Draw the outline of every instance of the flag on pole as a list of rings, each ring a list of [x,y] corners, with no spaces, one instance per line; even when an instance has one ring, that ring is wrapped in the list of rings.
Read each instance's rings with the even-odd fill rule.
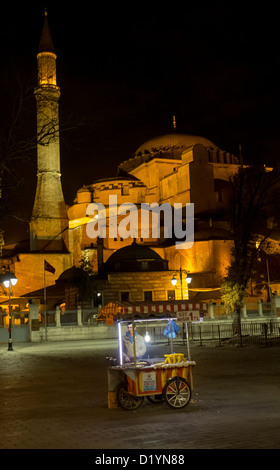
[[[55,273],[55,268],[45,260],[44,261],[44,267],[45,271],[47,271],[53,274]]]

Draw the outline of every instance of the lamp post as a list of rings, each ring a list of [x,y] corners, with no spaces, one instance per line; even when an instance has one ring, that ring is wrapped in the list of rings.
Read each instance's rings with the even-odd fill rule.
[[[4,283],[4,286],[9,289],[9,325],[8,329],[9,335],[8,347],[8,351],[13,351],[12,340],[11,331],[12,327],[11,310],[11,284],[12,286],[16,285],[17,281],[17,279],[13,273],[9,272],[8,274],[7,272],[6,278],[3,283]]]
[[[180,266],[179,274],[180,278],[181,296],[181,300],[183,300],[183,273],[186,273],[186,281],[188,285],[191,283],[192,279],[189,275],[189,273],[190,272],[182,270]],[[174,287],[177,283],[177,280],[174,273],[172,280],[171,278],[171,282]]]
[[[181,296],[181,300],[183,300],[183,273],[187,274],[185,279],[188,285],[191,283],[192,279],[190,275],[189,276],[189,271],[182,271],[181,267],[180,266],[179,274],[180,278]],[[171,278],[171,282],[174,287],[175,287],[177,283],[177,280],[174,273],[172,280]],[[187,344],[189,349],[188,332],[188,325],[187,321],[185,325],[186,327],[186,332]],[[171,348],[173,348],[172,341],[172,333],[171,336]],[[189,356],[190,358],[190,353],[188,348],[188,358]],[[184,327],[184,322],[183,324],[183,329]],[[184,343],[184,339],[183,340],[183,345]],[[183,337],[184,338],[184,334]]]

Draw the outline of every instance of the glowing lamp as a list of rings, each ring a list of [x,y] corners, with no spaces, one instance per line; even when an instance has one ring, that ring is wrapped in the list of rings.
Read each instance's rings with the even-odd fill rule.
[[[13,286],[16,285],[17,281],[17,279],[13,273],[9,273],[8,275],[7,273],[7,278],[3,281],[5,287],[7,288],[11,285],[10,284]]]

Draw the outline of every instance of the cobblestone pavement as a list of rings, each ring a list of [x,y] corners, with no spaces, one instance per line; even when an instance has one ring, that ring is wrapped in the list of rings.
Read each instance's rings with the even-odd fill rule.
[[[232,346],[216,347],[212,345],[204,347],[191,346],[192,359],[196,361],[192,402],[181,411],[172,409],[164,403],[154,405],[145,400],[142,406],[133,412],[120,409],[107,409],[107,374],[105,357],[115,352],[115,343],[111,340],[98,340],[44,344],[14,343],[14,351],[7,351],[7,345],[0,344],[0,449],[222,449],[280,449],[280,347],[261,348],[254,346],[240,348]]]

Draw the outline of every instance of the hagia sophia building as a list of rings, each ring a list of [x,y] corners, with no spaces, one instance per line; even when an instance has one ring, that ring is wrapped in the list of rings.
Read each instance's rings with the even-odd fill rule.
[[[37,107],[37,125],[38,133],[49,127],[53,128],[53,137],[37,147],[37,185],[30,225],[30,237],[29,248],[18,245],[4,247],[0,262],[16,275],[18,281],[13,290],[13,297],[19,298],[44,288],[44,282],[49,286],[54,285],[75,267],[79,267],[81,259],[89,261],[95,274],[102,273],[103,284],[98,285],[103,297],[103,305],[113,300],[144,301],[161,301],[171,299],[190,298],[207,301],[219,298],[220,287],[230,261],[232,242],[227,218],[230,192],[229,178],[236,173],[241,163],[237,157],[219,148],[207,138],[177,133],[175,119],[173,129],[169,134],[157,137],[143,143],[135,152],[133,156],[120,164],[115,170],[115,175],[100,179],[78,189],[73,203],[69,208],[65,203],[61,181],[59,127],[59,106],[60,90],[56,77],[56,56],[46,14],[38,52],[38,82],[35,92]],[[178,249],[174,237],[166,237],[162,229],[158,238],[152,236],[151,230],[141,231],[140,206],[145,203],[169,204],[172,208],[179,202],[183,207],[194,203],[194,242],[189,249]],[[94,215],[88,212],[91,203],[99,203],[105,207],[106,228],[109,224],[109,202],[113,195],[118,206],[125,203],[133,204],[137,207],[138,228],[126,238],[117,230],[113,236],[90,238],[87,228],[88,224]],[[55,274],[45,272],[44,265],[45,261],[55,268]],[[181,269],[182,281],[173,286],[171,280],[174,275],[179,279]],[[123,221],[124,215],[117,215],[117,226]],[[187,284],[184,277],[188,274],[192,278],[191,284]]]

